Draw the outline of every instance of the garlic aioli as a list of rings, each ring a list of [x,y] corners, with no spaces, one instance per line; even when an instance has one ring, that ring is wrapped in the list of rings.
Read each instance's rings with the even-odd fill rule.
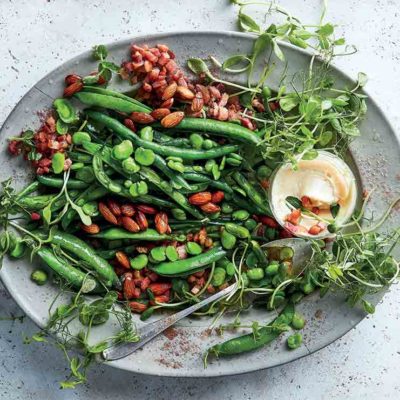
[[[299,160],[296,171],[290,163],[282,165],[274,174],[270,188],[270,200],[273,213],[277,221],[294,235],[306,237],[327,237],[331,235],[326,228],[328,223],[322,222],[314,217],[302,214],[301,217],[292,214],[293,208],[289,207],[286,201],[287,197],[292,196],[302,200],[304,206],[324,220],[332,220],[331,206],[337,204],[341,207],[335,219],[336,223],[344,223],[349,219],[354,211],[357,199],[357,190],[355,178],[351,170],[343,160],[326,151],[318,151],[318,157],[312,160]]]

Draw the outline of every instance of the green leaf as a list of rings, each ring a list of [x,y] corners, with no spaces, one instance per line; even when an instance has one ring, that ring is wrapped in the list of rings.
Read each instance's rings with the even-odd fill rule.
[[[319,28],[316,32],[322,36],[328,36],[332,35],[334,31],[334,27],[332,24],[328,23]]]
[[[107,69],[113,72],[114,72],[118,73],[120,70],[120,66],[112,62],[108,61],[102,61],[99,65],[99,73],[101,69]]]
[[[71,203],[71,207],[77,212],[81,220],[84,225],[91,225],[92,221],[90,216],[86,215],[83,211],[82,208],[74,203]]]
[[[103,45],[97,45],[93,47],[92,55],[93,57],[94,58],[98,60],[103,60],[107,58],[108,54],[107,48]]]
[[[187,61],[188,68],[194,73],[198,75],[199,74],[203,73],[210,74],[209,70],[206,64],[202,59],[198,58],[192,58]]]
[[[263,33],[258,37],[254,43],[253,48],[253,55],[252,59],[255,60],[259,54],[265,50],[270,43],[271,41],[270,35],[267,33]]]
[[[293,35],[294,35],[301,39],[306,40],[312,37],[313,36],[312,33],[306,30],[300,29],[295,29],[297,30],[293,31]]]
[[[359,87],[364,87],[366,84],[368,80],[368,78],[366,74],[362,72],[359,72],[358,75],[357,79]]]
[[[99,78],[99,74],[95,74],[97,75],[91,75],[85,76],[82,80],[85,85],[93,85],[97,83]]]
[[[347,135],[350,136],[359,136],[361,135],[360,131],[358,127],[352,123],[345,120],[343,120],[342,123],[342,132]]]
[[[321,133],[318,140],[318,143],[323,147],[327,146],[331,141],[333,137],[333,133],[330,131],[325,131]]]
[[[259,33],[261,30],[260,26],[249,16],[241,12],[240,12],[238,16],[238,19],[239,25],[242,30],[252,32]]]
[[[289,196],[285,198],[286,202],[290,204],[290,205],[296,209],[300,209],[302,208],[302,204],[301,200],[296,197],[293,196]]]
[[[61,381],[60,384],[60,388],[63,389],[73,389],[81,382],[69,381]]]
[[[332,101],[329,99],[325,99],[323,100],[322,100],[321,104],[321,108],[323,111],[328,110],[332,107]]]
[[[365,300],[362,300],[363,309],[364,309],[366,313],[373,314],[375,311],[375,306],[371,303]]]
[[[300,38],[292,35],[291,34],[288,38],[291,44],[295,45],[296,46],[301,48],[306,49],[308,46],[307,42]]]
[[[302,159],[305,160],[312,160],[318,157],[318,151],[313,149],[308,151],[303,155]]]
[[[100,353],[107,349],[108,347],[108,343],[105,341],[101,342],[100,342],[92,346],[87,346],[86,349],[89,352],[95,354]]]
[[[234,55],[225,60],[222,65],[222,69],[225,70],[229,69],[235,66],[247,63],[247,65],[245,65],[238,69],[239,71],[243,72],[250,67],[251,63],[251,60],[245,55]]]
[[[305,136],[309,138],[312,138],[313,137],[313,133],[305,126],[307,125],[302,125],[301,124],[300,129]]]
[[[283,53],[276,40],[272,40],[273,48],[275,54],[278,59],[282,61],[285,61],[285,57]]]
[[[280,108],[281,106],[282,110],[287,112],[290,111],[298,105],[300,100],[298,96],[299,95],[287,95],[279,100]]]
[[[332,215],[333,218],[336,218],[340,210],[340,205],[338,204],[332,204],[330,207],[330,211]]]
[[[51,221],[52,212],[51,211],[51,207],[52,203],[51,202],[43,209],[42,214],[43,219],[46,224],[49,225]]]
[[[334,44],[338,46],[346,44],[345,43],[345,38],[340,38],[336,40],[335,39]]]
[[[34,341],[39,342],[47,342],[47,339],[40,333],[32,335],[31,339]]]
[[[343,276],[343,272],[337,265],[333,264],[328,267],[327,273],[330,278],[335,281],[339,278]]]

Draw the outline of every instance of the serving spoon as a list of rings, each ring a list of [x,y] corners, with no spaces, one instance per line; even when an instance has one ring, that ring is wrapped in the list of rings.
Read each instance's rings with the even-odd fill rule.
[[[145,325],[139,328],[137,332],[140,338],[138,342],[118,344],[110,347],[101,353],[103,361],[111,361],[123,358],[133,353],[172,325],[202,308],[206,305],[224,297],[228,299],[234,294],[237,288],[237,283],[234,283],[221,291],[189,307],[167,317]],[[302,266],[312,257],[312,249],[310,243],[305,240],[297,238],[289,238],[273,241],[268,243],[262,248],[281,247],[289,247],[293,249],[294,253],[292,261],[292,266],[294,270],[298,270]]]

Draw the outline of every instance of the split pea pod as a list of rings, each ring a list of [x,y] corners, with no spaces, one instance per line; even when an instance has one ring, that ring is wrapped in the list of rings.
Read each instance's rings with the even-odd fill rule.
[[[151,268],[158,274],[164,276],[184,276],[195,272],[200,270],[224,257],[227,253],[223,248],[218,246],[213,248],[206,252],[193,257],[188,258],[172,262],[163,262]]]
[[[35,180],[22,189],[18,194],[17,192],[17,198],[20,198],[24,196],[27,196],[36,191],[39,187],[39,182]]]
[[[184,118],[178,125],[174,127],[174,130],[180,130],[200,132],[204,132],[221,136],[227,137],[230,139],[245,143],[249,143],[257,145],[261,142],[261,139],[252,131],[238,124],[211,119],[199,118]]]
[[[95,272],[101,281],[103,281],[106,286],[119,286],[119,280],[112,267],[107,261],[98,256],[92,247],[91,247],[82,240],[73,235],[64,232],[56,231],[52,237],[52,243],[59,246],[63,249],[75,255],[85,262],[87,266]]]
[[[229,145],[221,146],[207,150],[182,149],[178,147],[168,146],[148,141],[142,139],[129,129],[117,120],[97,111],[86,111],[87,116],[103,124],[123,139],[129,139],[137,146],[152,150],[157,154],[165,156],[172,156],[179,157],[183,159],[194,160],[200,160],[218,158],[231,153],[235,152],[240,148],[236,145]]]
[[[191,189],[191,187],[188,183],[182,176],[182,175],[170,169],[165,161],[161,156],[155,154],[154,165],[156,167],[162,172],[173,182],[177,185],[181,185],[180,186],[189,190]]]
[[[23,208],[32,211],[42,210],[44,208],[56,197],[56,194],[49,194],[45,195],[40,195],[29,197],[25,197],[17,198],[16,203]]]
[[[274,340],[286,329],[281,325],[289,325],[294,313],[294,308],[292,304],[288,304],[279,316],[273,322],[258,330],[257,335],[251,333],[237,337],[213,346],[207,350],[207,354],[212,354],[218,357],[228,356],[252,351],[260,348],[270,343]]]
[[[54,254],[54,252],[49,248],[42,246],[36,253],[56,274],[63,278],[66,282],[72,286],[77,289],[82,289],[83,293],[95,292],[99,291],[100,287],[94,278],[85,273],[69,264],[66,260]]]
[[[150,111],[146,108],[140,105],[119,97],[112,96],[89,92],[81,91],[73,95],[83,103],[90,106],[101,107],[124,113],[140,112],[149,113]]]
[[[268,202],[267,197],[263,198],[260,194],[248,181],[240,172],[236,171],[233,175],[233,177],[238,184],[246,193],[249,198],[254,204],[258,208],[264,213],[271,216],[271,211]]]

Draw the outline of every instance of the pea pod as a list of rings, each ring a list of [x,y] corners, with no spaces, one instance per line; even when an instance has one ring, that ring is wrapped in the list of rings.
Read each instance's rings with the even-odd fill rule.
[[[241,173],[237,171],[233,175],[233,177],[240,187],[244,190],[251,201],[261,210],[262,210],[263,214],[272,215],[268,202],[267,197],[263,198],[258,192],[246,179]]]
[[[184,178],[191,181],[202,183],[207,183],[212,187],[219,189],[225,192],[225,193],[232,194],[233,192],[232,188],[224,181],[221,179],[217,181],[211,179],[207,176],[196,172],[185,172],[183,175]]]
[[[151,111],[151,108],[144,104],[131,97],[128,96],[122,93],[114,91],[97,86],[84,86],[82,90],[82,92],[89,92],[120,98],[135,104],[141,107],[149,112]]]
[[[259,329],[256,336],[252,333],[251,333],[237,337],[213,346],[207,350],[207,354],[214,354],[216,357],[233,355],[251,351],[258,349],[274,341],[285,329],[280,325],[285,324],[283,316],[286,318],[286,314],[289,315],[294,312],[293,305],[289,304],[283,311],[279,317],[265,327]]]
[[[53,251],[46,247],[41,247],[36,253],[49,267],[67,282],[75,288],[80,289],[85,293],[92,292],[96,292],[100,290],[100,287],[96,281],[86,273],[85,273],[69,264],[67,261],[55,255]]]
[[[170,169],[165,161],[161,156],[155,154],[154,165],[156,167],[162,172],[176,185],[189,190],[191,189],[191,187],[187,181],[183,178],[181,174],[178,174]]]
[[[226,255],[226,251],[221,247],[215,247],[210,250],[206,252],[196,256],[188,258],[173,262],[164,262],[157,265],[151,268],[158,274],[164,276],[184,276],[195,272],[202,269],[208,265],[213,263],[217,261]]]
[[[160,234],[155,230],[149,227],[146,231],[135,233],[130,232],[120,228],[111,228],[91,236],[97,238],[110,240],[123,239],[150,241],[174,240],[178,239],[174,235]]]
[[[45,195],[41,195],[29,197],[21,197],[16,199],[17,204],[23,208],[32,211],[42,210],[44,208],[56,197],[56,194],[49,194]]]
[[[150,111],[145,107],[136,103],[134,103],[123,98],[98,93],[94,93],[86,91],[81,91],[73,95],[83,103],[90,106],[101,107],[117,111],[126,113],[139,112],[149,113]]]
[[[119,282],[118,278],[110,264],[105,260],[98,256],[92,248],[82,240],[74,236],[64,232],[56,231],[52,236],[52,242],[70,253],[74,254],[86,263],[86,265],[95,271],[99,278],[104,282],[106,286],[112,286],[110,285],[118,286]]]
[[[49,176],[41,175],[37,175],[36,178],[42,185],[50,187],[58,188],[62,188],[64,184],[64,180],[60,178],[57,178]],[[78,180],[72,179],[68,179],[67,184],[67,188],[70,189],[86,189],[87,187],[87,183]]]
[[[240,125],[229,122],[219,121],[211,119],[199,118],[184,118],[178,125],[174,127],[175,130],[196,131],[209,133],[227,137],[233,140],[245,143],[249,143],[257,145],[261,142],[261,139],[252,131]]]
[[[165,156],[172,156],[181,157],[182,159],[195,160],[199,160],[217,158],[236,151],[240,148],[236,145],[227,145],[207,150],[182,149],[177,147],[170,146],[166,146],[153,142],[149,142],[142,139],[128,128],[117,120],[99,112],[95,111],[86,111],[87,116],[98,122],[102,123],[122,139],[129,139],[137,146],[149,149],[158,154]]]
[[[21,198],[29,195],[38,190],[39,186],[39,182],[35,180],[29,184],[19,192],[17,194],[17,198]]]

